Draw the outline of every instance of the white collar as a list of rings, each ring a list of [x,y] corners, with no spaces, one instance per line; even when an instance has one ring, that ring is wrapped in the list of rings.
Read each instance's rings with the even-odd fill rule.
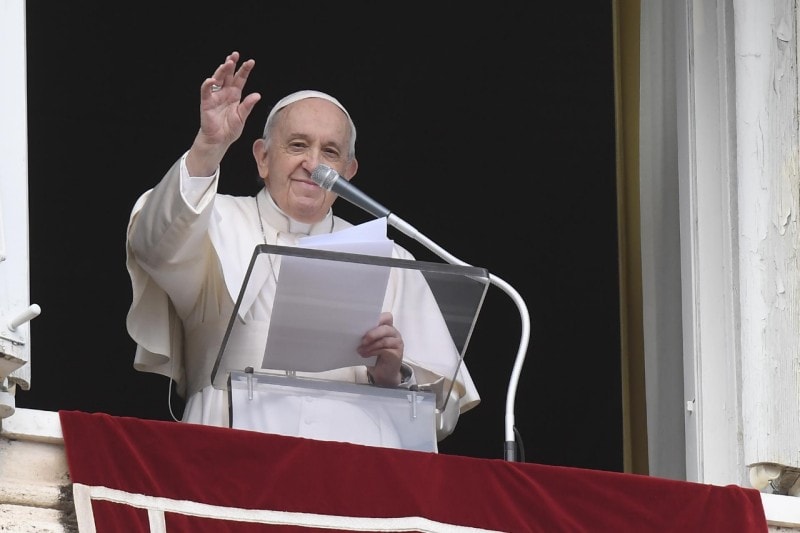
[[[324,233],[331,233],[333,225],[333,216],[331,208],[323,219],[319,222],[311,224],[300,222],[292,218],[283,211],[275,202],[265,187],[258,193],[261,215],[267,225],[282,233],[286,233],[304,235],[314,235]]]

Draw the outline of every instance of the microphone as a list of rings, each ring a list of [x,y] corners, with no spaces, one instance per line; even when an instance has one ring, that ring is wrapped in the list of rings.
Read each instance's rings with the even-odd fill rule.
[[[326,190],[331,191],[360,208],[368,212],[377,218],[389,217],[391,211],[371,198],[349,182],[330,167],[321,163],[313,171],[310,178],[319,186]]]

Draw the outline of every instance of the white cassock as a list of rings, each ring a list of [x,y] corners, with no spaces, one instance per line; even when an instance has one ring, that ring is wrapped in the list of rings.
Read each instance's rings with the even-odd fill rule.
[[[255,247],[265,243],[293,247],[300,237],[345,229],[352,225],[329,212],[323,221],[312,225],[299,223],[286,216],[274,203],[264,187],[256,197],[239,197],[217,194],[219,172],[208,178],[188,177],[183,155],[154,188],[141,195],[133,208],[128,229],[127,264],[134,295],[127,319],[127,330],[137,345],[134,369],[162,374],[175,380],[178,392],[186,398],[183,422],[229,427],[228,392],[211,384],[212,369]],[[437,416],[437,440],[451,434],[460,414],[474,407],[481,400],[465,365],[458,366],[459,356],[445,323],[428,320],[431,314],[419,311],[438,306],[427,287],[405,279],[404,269],[392,269],[384,309],[392,312],[404,342],[404,363],[412,369],[417,385],[431,384],[444,377],[448,385],[458,367],[456,376],[445,411]],[[387,422],[374,413],[347,412],[351,407],[319,401],[296,402],[270,417],[277,433],[382,446],[397,447],[397,435]],[[229,340],[225,349],[253,355],[251,367],[259,368],[268,331],[272,299],[259,297],[241,314],[245,324]],[[356,383],[368,383],[365,365],[314,373],[307,376]],[[393,257],[413,259],[411,254],[395,243]],[[274,280],[266,279],[264,292],[274,294]]]

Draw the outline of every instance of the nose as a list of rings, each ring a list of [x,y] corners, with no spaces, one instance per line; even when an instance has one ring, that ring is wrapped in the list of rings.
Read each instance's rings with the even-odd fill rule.
[[[310,174],[318,166],[321,159],[319,150],[311,149],[306,152],[305,157],[303,162],[303,166]]]

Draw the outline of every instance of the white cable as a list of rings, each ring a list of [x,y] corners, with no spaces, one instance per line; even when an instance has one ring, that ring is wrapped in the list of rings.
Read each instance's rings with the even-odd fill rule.
[[[510,285],[500,278],[490,273],[489,278],[490,282],[502,290],[511,297],[518,309],[521,321],[521,336],[517,354],[510,378],[507,393],[505,412],[505,459],[512,461],[516,461],[516,440],[514,430],[515,421],[514,408],[519,379],[527,352],[530,336],[530,317],[526,304],[518,292]],[[472,266],[452,255],[402,219],[391,213],[387,217],[388,224],[394,227],[404,234],[418,242],[444,260],[451,264],[466,266]]]

